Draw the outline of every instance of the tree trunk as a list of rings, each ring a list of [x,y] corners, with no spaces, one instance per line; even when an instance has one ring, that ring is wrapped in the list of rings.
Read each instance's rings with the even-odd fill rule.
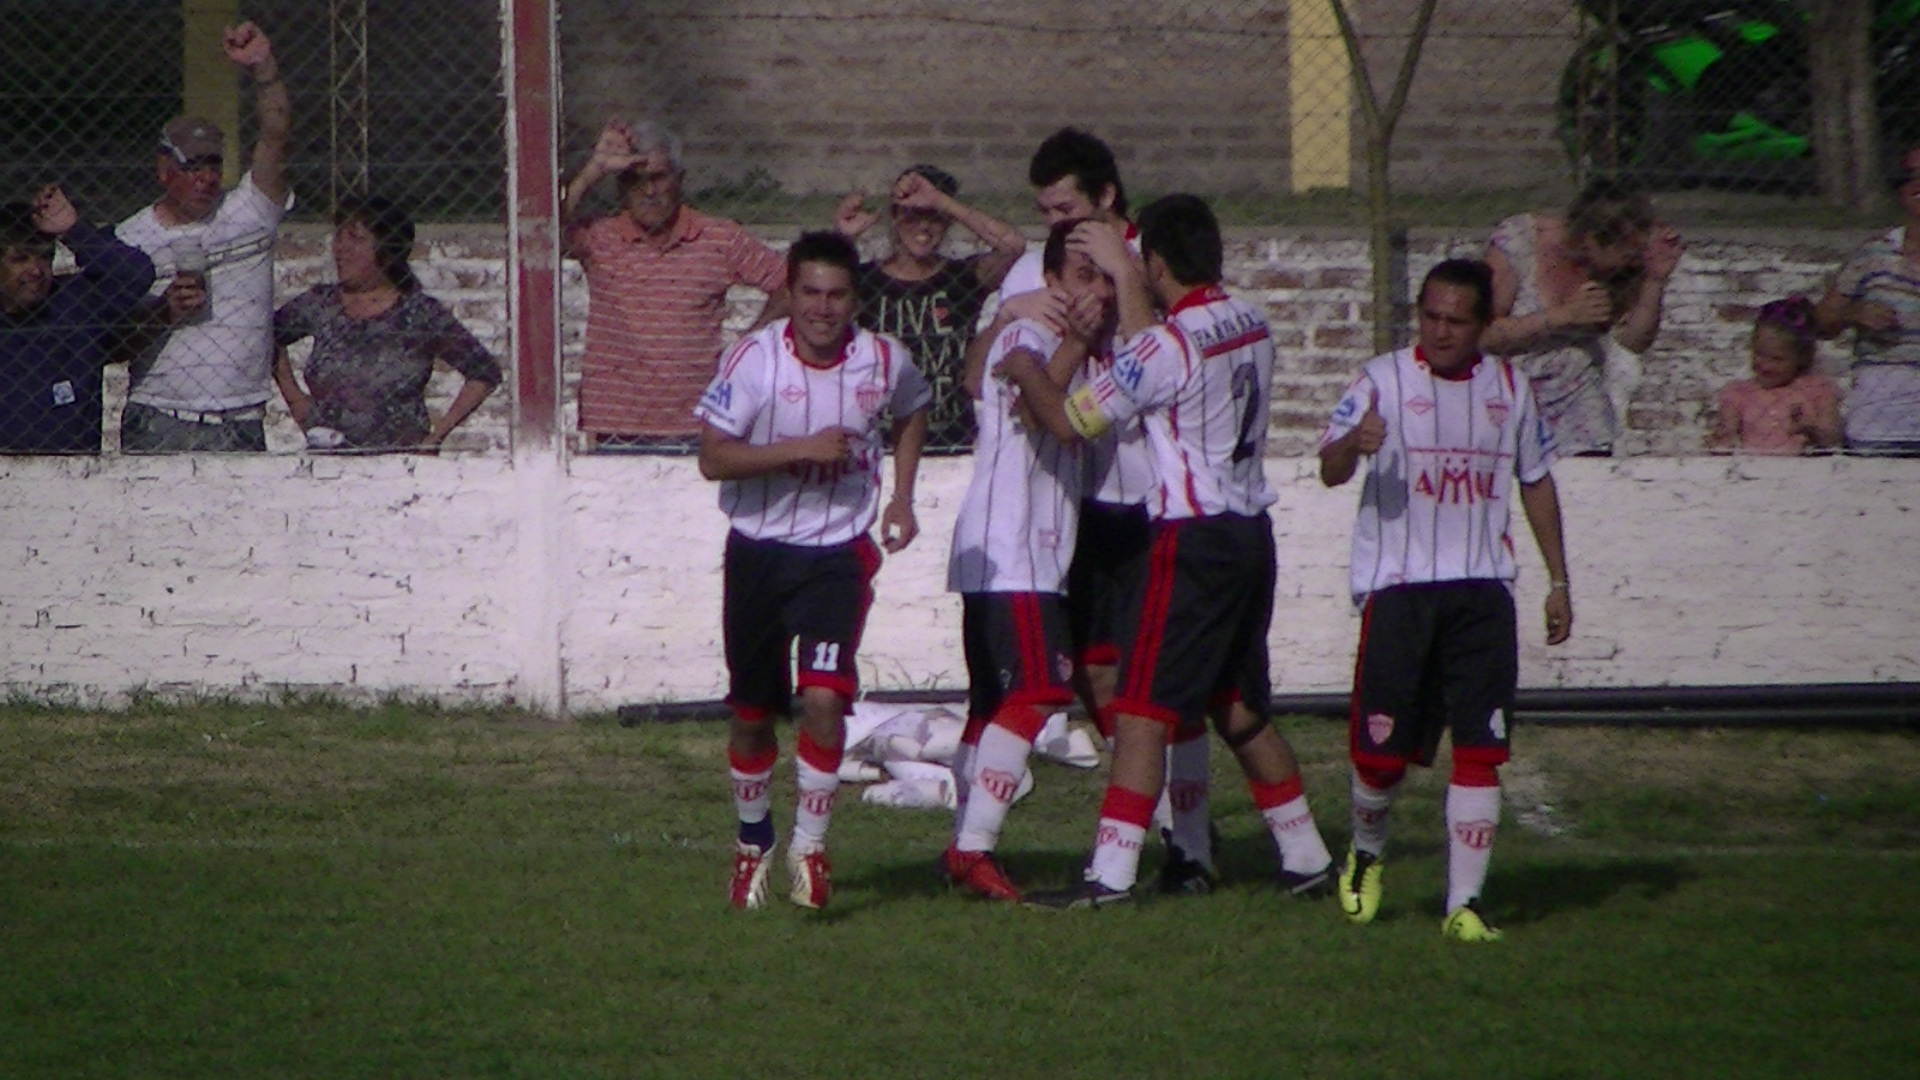
[[[1880,157],[1871,34],[1873,17],[1873,0],[1826,0],[1810,5],[1809,54],[1813,150],[1819,191],[1826,202],[1865,214],[1876,213],[1886,206]]]

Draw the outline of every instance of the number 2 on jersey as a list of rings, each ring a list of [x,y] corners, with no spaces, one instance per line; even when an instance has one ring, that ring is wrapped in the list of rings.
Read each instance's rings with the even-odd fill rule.
[[[1261,418],[1263,397],[1256,366],[1252,364],[1241,364],[1234,369],[1231,379],[1231,393],[1240,411],[1238,438],[1231,456],[1232,462],[1238,463],[1254,457],[1258,449],[1257,431],[1255,425]]]

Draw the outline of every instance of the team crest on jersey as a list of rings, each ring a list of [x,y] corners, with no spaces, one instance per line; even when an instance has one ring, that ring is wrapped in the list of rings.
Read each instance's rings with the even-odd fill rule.
[[[1406,402],[1406,407],[1415,414],[1423,417],[1436,408],[1435,402],[1425,397],[1414,397]]]
[[[1506,424],[1511,408],[1506,400],[1499,398],[1494,398],[1485,402],[1485,407],[1489,420],[1495,427],[1500,428]]]
[[[1392,735],[1395,725],[1395,721],[1390,715],[1383,713],[1374,713],[1365,718],[1369,737],[1374,745],[1384,745]]]
[[[883,383],[867,382],[856,387],[855,394],[857,407],[863,412],[871,415],[878,412],[886,399],[886,387]]]
[[[780,392],[780,397],[789,404],[796,404],[808,397],[804,387],[797,385],[791,384],[782,388]]]

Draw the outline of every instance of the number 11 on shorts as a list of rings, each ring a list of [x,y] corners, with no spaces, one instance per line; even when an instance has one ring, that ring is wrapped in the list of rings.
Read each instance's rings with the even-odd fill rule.
[[[810,666],[812,670],[824,672],[838,672],[839,666],[840,642],[817,642],[814,647]]]

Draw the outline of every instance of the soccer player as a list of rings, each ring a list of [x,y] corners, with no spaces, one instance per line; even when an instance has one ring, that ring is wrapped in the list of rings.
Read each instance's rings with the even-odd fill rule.
[[[1083,466],[1076,441],[1061,442],[1025,414],[1020,380],[1042,377],[1058,388],[1067,387],[1089,357],[1109,349],[1114,322],[1113,282],[1081,252],[1068,252],[1066,241],[1077,221],[1054,226],[1044,251],[1046,285],[1066,301],[1070,318],[1063,332],[1036,321],[1015,321],[992,343],[978,416],[974,474],[955,524],[947,587],[962,595],[964,644],[970,687],[969,718],[955,772],[959,791],[954,842],[943,856],[943,868],[953,885],[989,899],[1016,900],[1020,894],[993,856],[1002,824],[1025,775],[1032,746],[1050,711],[1072,703],[1070,645],[1063,595],[1069,559],[1075,549]]]
[[[857,690],[856,654],[872,596],[871,583],[882,556],[868,533],[878,516],[886,551],[902,551],[919,531],[912,506],[918,463],[927,432],[928,386],[899,341],[854,326],[857,253],[850,240],[833,233],[808,233],[797,239],[787,255],[792,314],[746,336],[728,352],[694,413],[702,423],[698,461],[703,477],[722,482],[720,504],[732,521],[724,554],[723,623],[732,721],[729,757],[739,832],[730,901],[735,908],[759,908],[766,900],[767,859],[775,844],[768,791],[778,751],[771,720],[792,710],[795,684],[788,656],[798,640],[797,811],[787,853],[793,903],[816,909],[827,904],[832,888],[825,841],[837,788],[847,712]],[[891,411],[897,432],[892,498],[881,511],[882,411]]]
[[[1370,923],[1379,908],[1388,816],[1409,764],[1431,765],[1442,730],[1451,731],[1452,774],[1444,805],[1449,842],[1445,937],[1472,943],[1499,939],[1477,908],[1501,811],[1497,767],[1509,759],[1509,722],[1518,672],[1510,495],[1517,477],[1521,504],[1550,576],[1544,623],[1549,646],[1567,641],[1573,621],[1557,490],[1550,472],[1555,446],[1525,377],[1506,360],[1481,355],[1478,342],[1493,313],[1493,274],[1485,262],[1455,259],[1437,264],[1420,289],[1418,346],[1374,358],[1343,397],[1320,444],[1321,479],[1330,487],[1346,483],[1370,454],[1352,545],[1351,592],[1364,611],[1351,716],[1353,842],[1336,889],[1344,911],[1354,923]]]
[[[1119,658],[1113,765],[1090,864],[1082,881],[1061,891],[1027,894],[1029,904],[1058,908],[1098,906],[1129,899],[1137,874],[1140,848],[1165,777],[1164,750],[1171,736],[1203,730],[1208,718],[1237,758],[1280,854],[1279,886],[1296,897],[1330,892],[1332,859],[1313,821],[1292,749],[1270,723],[1271,693],[1267,645],[1276,576],[1276,555],[1267,508],[1277,499],[1264,477],[1268,393],[1275,351],[1265,316],[1221,289],[1223,254],[1218,224],[1204,200],[1187,194],[1157,199],[1139,215],[1143,265],[1109,228],[1081,226],[1070,242],[1115,279],[1121,330],[1113,364],[1067,398],[1037,381],[1025,391],[1036,416],[1060,437],[1096,437],[1112,424],[1139,416],[1158,477],[1145,503],[1151,521],[1149,565],[1143,584],[1131,594],[1122,625],[1134,628]],[[1165,323],[1155,321],[1155,302],[1167,311]]]

